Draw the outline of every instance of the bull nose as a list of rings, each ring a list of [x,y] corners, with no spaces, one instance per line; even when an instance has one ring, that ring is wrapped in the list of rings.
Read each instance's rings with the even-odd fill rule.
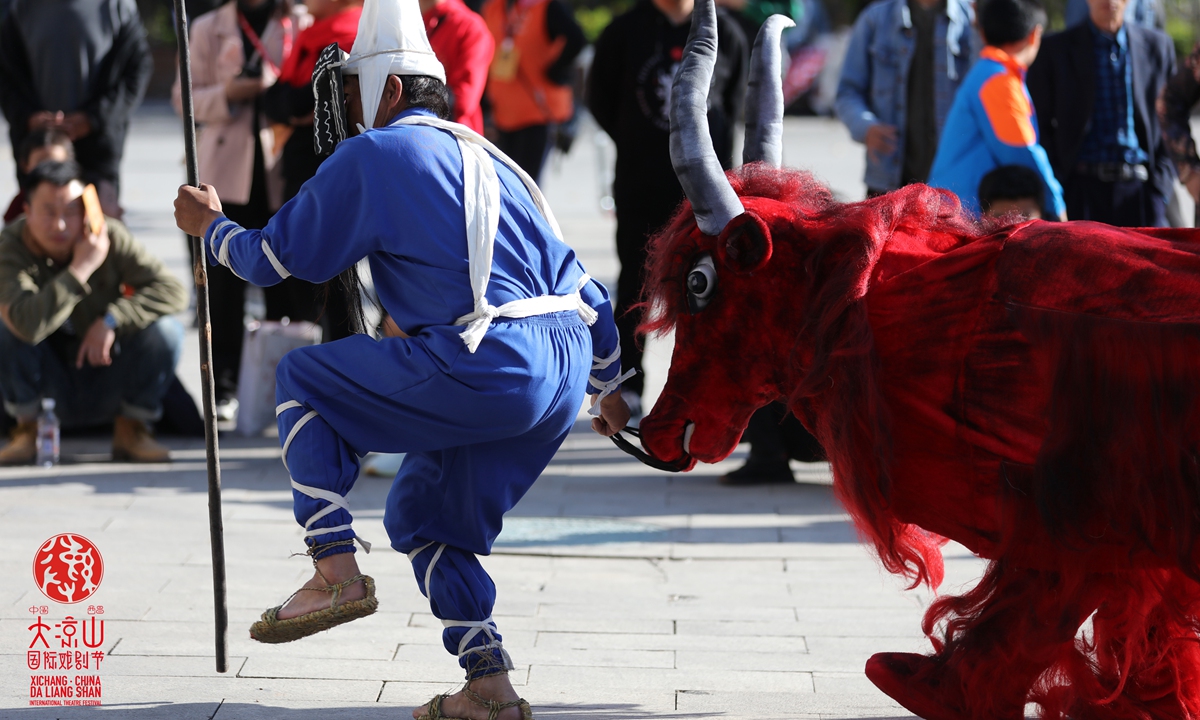
[[[683,450],[685,454],[690,455],[690,441],[695,429],[694,423],[688,422],[685,427],[683,437]]]

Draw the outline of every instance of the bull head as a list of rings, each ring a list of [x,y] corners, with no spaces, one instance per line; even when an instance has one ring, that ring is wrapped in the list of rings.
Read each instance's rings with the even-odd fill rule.
[[[717,53],[716,9],[713,0],[700,0],[694,9],[690,36],[672,88],[670,148],[673,165],[691,207],[691,218],[684,210],[664,233],[674,233],[673,267],[664,273],[676,277],[681,292],[686,294],[685,310],[675,321],[676,347],[666,388],[652,411],[641,423],[641,439],[653,457],[680,470],[690,469],[696,461],[716,462],[733,451],[753,411],[781,396],[786,381],[776,369],[787,363],[754,361],[741,352],[748,348],[786,357],[795,341],[764,328],[795,326],[786,307],[771,308],[766,294],[776,283],[770,281],[772,257],[779,252],[772,244],[772,221],[786,226],[794,212],[783,204],[766,198],[739,197],[717,158],[707,126],[708,95]],[[781,163],[783,98],[780,77],[780,34],[794,23],[782,16],[773,16],[763,25],[753,48],[747,103],[746,138],[743,159],[752,172],[777,172]],[[738,303],[724,302],[724,297],[737,297]]]

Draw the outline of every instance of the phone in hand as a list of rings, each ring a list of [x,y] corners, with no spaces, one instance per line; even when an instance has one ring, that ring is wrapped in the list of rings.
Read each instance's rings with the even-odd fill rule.
[[[96,188],[94,184],[88,184],[84,189],[82,197],[85,211],[85,219],[88,225],[92,235],[100,236],[104,223],[104,214],[100,202]]]

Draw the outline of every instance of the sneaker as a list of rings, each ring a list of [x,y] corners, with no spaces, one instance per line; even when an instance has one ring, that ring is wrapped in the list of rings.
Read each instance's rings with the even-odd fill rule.
[[[235,420],[239,406],[238,400],[235,398],[224,399],[218,400],[216,407],[216,418],[218,422],[231,422]]]

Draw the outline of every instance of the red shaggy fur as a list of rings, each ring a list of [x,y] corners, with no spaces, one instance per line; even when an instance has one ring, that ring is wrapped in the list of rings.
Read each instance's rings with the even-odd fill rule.
[[[906,706],[928,709],[927,717],[1020,718],[1026,701],[1040,703],[1045,717],[1084,720],[1200,718],[1200,462],[1200,252],[1195,231],[1123,230],[1087,223],[981,224],[971,221],[949,194],[918,185],[860,203],[840,204],[808,174],[753,165],[728,175],[743,203],[771,229],[773,270],[747,280],[733,268],[720,269],[729,288],[779,283],[769,300],[797,310],[793,315],[755,306],[761,318],[795,317],[795,326],[766,328],[796,338],[789,358],[746,347],[739,362],[779,365],[788,385],[776,389],[822,443],[833,467],[835,491],[888,570],[935,586],[942,580],[940,538],[913,523],[936,528],[992,560],[981,583],[961,596],[939,598],[926,614],[924,627],[938,654],[867,665],[874,681]],[[699,234],[687,202],[651,244],[643,299],[648,311],[642,332],[697,331],[705,316],[686,316],[685,276],[700,253],[716,254],[717,239]],[[954,394],[925,402],[897,386],[955,375]],[[705,397],[766,396],[761,388],[710,388]],[[693,348],[677,342],[672,381],[678,366],[698,367]],[[643,421],[643,441],[651,448],[653,426],[667,428],[657,409]],[[926,363],[911,345],[924,341],[943,364]],[[942,331],[964,334],[967,350],[943,341]],[[1093,633],[1075,642],[1075,630],[1091,616]],[[932,456],[912,452],[924,442],[940,443]],[[903,414],[904,425],[894,425],[888,410]],[[943,312],[933,299],[959,303]],[[903,334],[929,327],[918,340]]]

